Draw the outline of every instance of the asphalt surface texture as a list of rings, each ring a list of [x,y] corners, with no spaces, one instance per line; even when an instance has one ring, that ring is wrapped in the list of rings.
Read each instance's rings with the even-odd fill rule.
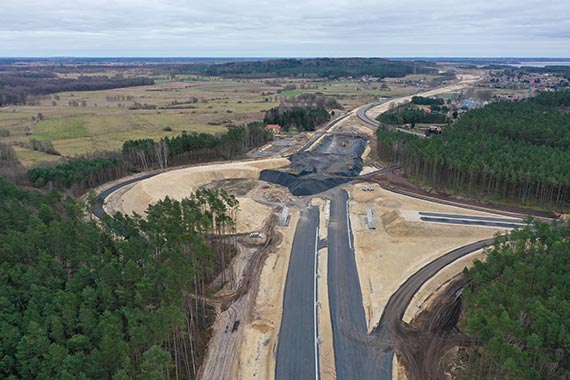
[[[140,181],[146,179],[156,176],[161,173],[151,173],[145,175],[122,182],[107,189],[97,195],[97,203],[93,206],[92,213],[101,220],[107,214],[103,207],[104,202],[107,196],[108,196],[115,191],[123,187]]]
[[[408,306],[423,284],[445,267],[462,257],[492,244],[494,239],[483,240],[453,250],[426,265],[414,274],[390,297],[378,325],[368,334],[353,246],[353,240],[347,206],[348,195],[343,189],[334,193],[331,201],[330,218],[328,233],[328,287],[336,369],[336,379],[341,380],[392,380],[394,349],[402,341],[406,332],[401,321]],[[314,268],[312,263],[316,241],[315,236],[318,223],[318,212],[313,208],[308,211],[297,227],[285,290],[284,311],[278,346],[276,379],[315,379],[314,354],[313,284]]]
[[[446,218],[463,219],[475,220],[484,221],[493,221],[505,223],[516,223],[523,224],[524,222],[521,218],[513,219],[482,216],[465,215],[457,214],[436,213],[432,212],[418,212],[421,216]]]
[[[521,223],[506,223],[491,221],[476,220],[462,219],[453,218],[433,217],[427,217],[421,216],[420,220],[427,222],[433,222],[449,224],[461,225],[478,226],[482,226],[513,229],[516,228],[524,227],[525,225]]]
[[[303,212],[296,228],[287,275],[284,296],[282,321],[278,341],[276,360],[275,380],[293,380],[316,379],[315,361],[316,353],[315,337],[314,290],[315,268],[314,264],[317,240],[317,230],[319,223],[319,212],[318,207],[313,207]]]
[[[477,242],[451,251],[428,264],[413,275],[390,297],[377,327],[368,335],[355,256],[347,202],[348,198],[346,191],[339,189],[331,193],[330,223],[328,229],[328,287],[337,380],[391,380],[394,349],[404,333],[402,318],[411,300],[424,283],[446,266],[466,255],[491,244],[493,239]],[[318,333],[315,323],[315,257],[318,241],[319,212],[317,207],[312,207],[303,212],[295,233],[285,288],[282,319],[276,355],[276,380],[318,379],[318,345],[314,342]],[[324,138],[323,142],[312,151],[304,149],[296,156],[291,157],[294,169],[307,176],[307,181],[298,187],[307,195],[318,193],[348,182],[362,170],[362,161],[360,157],[365,147],[365,141],[357,136],[352,137],[333,135]],[[497,224],[520,223],[521,219],[480,218],[450,214],[423,213],[421,219],[450,223],[480,223]],[[93,213],[101,219],[106,214],[101,204],[108,195],[124,186],[155,176],[160,173],[152,173],[117,184],[99,194]],[[379,123],[365,116],[365,111],[378,104],[372,104],[358,109],[358,117],[376,127]],[[291,181],[290,174],[286,173],[284,181]],[[284,183],[296,194],[290,183]]]
[[[366,112],[373,107],[374,107],[381,104],[382,103],[373,103],[360,107],[357,111],[357,117],[366,123],[371,125],[372,126],[377,127],[381,126],[379,122],[370,118],[366,115]]]
[[[336,371],[336,379],[341,380],[392,380],[394,349],[403,339],[402,317],[412,298],[425,282],[450,263],[491,243],[492,239],[476,243],[454,250],[435,260],[410,277],[391,297],[378,324],[372,333],[368,334],[353,243],[353,239],[348,211],[348,195],[346,191],[339,189],[328,193],[331,199],[330,218],[328,230],[328,288]],[[296,230],[284,296],[284,311],[277,352],[276,379],[315,379],[314,310],[314,267],[315,235],[318,222],[318,212],[313,208],[305,212]],[[327,156],[331,161],[322,166],[316,165],[311,173],[322,175],[313,182],[328,180],[320,171],[338,165],[338,161],[334,162],[335,149],[340,148],[337,141],[326,138],[322,146],[312,151],[302,152],[307,156],[305,168],[310,167],[319,155]],[[440,218],[426,214],[421,218],[444,219],[457,222],[465,220],[443,214]],[[489,219],[481,220],[471,219],[475,223],[500,223]],[[353,151],[348,149],[349,145],[340,143],[352,157]]]
[[[386,366],[390,363],[390,368],[394,352],[394,346],[403,341],[405,330],[403,327],[402,320],[408,306],[423,284],[448,265],[461,258],[469,254],[492,244],[495,239],[486,239],[453,250],[429,263],[407,279],[404,283],[390,298],[385,308],[379,323],[372,332],[372,335],[376,337],[378,345],[377,349],[379,353],[378,360]],[[389,373],[383,371],[374,379],[383,380],[392,380],[391,368]]]
[[[367,344],[368,339],[366,319],[362,301],[362,297],[359,279],[354,253],[353,239],[347,207],[348,194],[344,190],[335,192],[330,205],[330,218],[328,230],[328,284],[330,311],[331,316],[336,370],[336,376],[337,380],[350,379],[373,379],[377,374],[377,364]]]
[[[382,104],[383,103],[373,103],[360,107],[357,111],[357,115],[360,120],[367,124],[371,125],[373,127],[378,128],[382,125],[376,120],[372,119],[366,115],[366,112],[372,108]],[[395,127],[389,127],[390,129],[398,131],[409,134],[415,135],[424,139],[425,135],[419,132],[411,131],[406,129]]]

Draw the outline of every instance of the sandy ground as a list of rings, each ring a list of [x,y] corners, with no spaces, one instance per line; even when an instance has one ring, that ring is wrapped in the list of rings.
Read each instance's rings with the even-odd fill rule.
[[[236,219],[236,231],[239,233],[246,233],[261,230],[267,217],[273,212],[273,208],[255,201],[250,198],[244,197],[238,197],[239,204],[239,208]]]
[[[364,166],[363,169],[360,174],[361,176],[378,170],[378,168],[371,166]]]
[[[405,369],[403,365],[400,362],[397,355],[394,355],[393,360],[392,380],[408,380],[405,374]]]
[[[477,79],[477,77],[469,77],[465,76],[464,80],[457,84],[444,87],[425,92],[420,93],[404,97],[399,98],[385,102],[378,106],[372,108],[366,113],[370,118],[374,119],[382,113],[389,111],[392,106],[396,106],[399,104],[410,102],[413,96],[422,96],[427,97],[434,96],[438,94],[461,90],[472,85]]]
[[[348,134],[356,133],[360,135],[368,136],[369,138],[373,136],[376,129],[367,124],[365,124],[358,118],[357,114],[358,108],[350,112],[351,115],[345,119],[341,121],[334,126],[335,132],[340,133],[350,133]]]
[[[277,346],[277,341],[282,315],[283,296],[289,261],[294,234],[299,217],[299,211],[295,209],[290,210],[291,219],[288,227],[277,227],[278,231],[282,233],[283,239],[275,252],[268,255],[261,274],[257,296],[253,305],[251,319],[241,330],[241,343],[238,349],[239,356],[234,375],[231,379],[251,379],[270,380],[275,378],[275,358]]]
[[[349,186],[350,197],[350,215],[355,241],[357,265],[362,289],[363,303],[367,318],[368,329],[370,330],[378,323],[385,305],[390,297],[407,278],[426,264],[445,253],[457,247],[494,236],[498,232],[505,232],[500,229],[456,226],[407,221],[399,215],[401,210],[410,210],[465,214],[470,215],[494,215],[486,213],[437,204],[393,193],[371,184],[376,190],[366,193],[360,189],[364,184]],[[377,220],[375,230],[368,229],[365,218],[371,208]]]
[[[371,151],[371,148],[369,144],[367,144],[365,150],[362,155],[362,159],[365,160],[367,159]]]
[[[289,160],[282,158],[242,162],[222,163],[184,168],[163,173],[156,176],[139,182],[126,191],[111,193],[104,209],[109,213],[121,212],[129,214],[134,212],[143,215],[148,205],[156,202],[168,196],[175,199],[181,199],[189,195],[198,188],[210,182],[234,178],[244,178],[257,179],[261,170],[288,166]]]
[[[318,271],[319,275],[318,284],[318,291],[320,308],[318,314],[318,324],[320,344],[319,351],[320,374],[322,380],[332,380],[336,379],[336,370],[334,356],[334,350],[332,328],[332,324],[330,314],[327,280],[328,252],[328,248],[324,248],[319,251]]]
[[[235,321],[243,321],[247,316],[247,312],[250,301],[250,293],[247,293],[236,301],[226,310],[222,312],[219,310],[215,321],[212,327],[212,336],[209,343],[204,362],[201,369],[201,378],[205,380],[233,380],[232,369],[236,367],[239,354],[237,348],[241,339],[243,329],[238,328],[236,332],[232,332]],[[240,247],[238,255],[233,260],[230,266],[232,275],[237,279],[242,279],[247,263],[256,252],[256,248],[248,248]],[[229,282],[218,294],[224,294],[236,290],[241,283],[237,281],[235,282]]]

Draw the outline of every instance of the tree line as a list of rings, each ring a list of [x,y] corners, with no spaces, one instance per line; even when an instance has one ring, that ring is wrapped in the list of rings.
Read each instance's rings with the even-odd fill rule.
[[[115,380],[196,379],[209,336],[209,327],[214,319],[212,309],[202,301],[210,282],[222,271],[235,251],[232,241],[221,238],[234,230],[234,219],[237,201],[222,190],[201,190],[181,201],[166,199],[147,209],[147,219],[120,215],[107,227],[100,228],[93,222],[87,222],[79,206],[71,198],[63,199],[57,194],[25,191],[0,179],[0,254],[0,328],[2,332],[0,342],[0,379],[80,379]],[[118,232],[123,239],[115,239]]]
[[[189,163],[217,160],[228,160],[235,159],[254,147],[262,146],[273,139],[273,133],[266,129],[264,124],[259,122],[253,122],[246,125],[229,127],[227,132],[217,135],[201,133],[197,134],[184,134],[174,137],[166,137],[157,142],[150,139],[130,140],[123,143],[122,154],[127,160],[139,170],[146,170],[153,167],[165,168],[169,165],[181,165]]]
[[[80,183],[82,188],[91,188],[105,182],[109,175],[114,178],[126,174],[128,171],[123,160],[119,156],[113,157],[80,158],[72,160],[66,163],[60,164],[53,167],[39,167],[30,169],[27,173],[29,178],[33,184],[39,187],[43,187],[50,184],[58,188],[70,188],[74,185]],[[106,172],[111,170],[116,172],[112,174]]]
[[[440,98],[436,98],[419,96],[413,96],[411,101],[413,104],[420,105],[429,105],[427,106],[436,105],[440,105],[438,106],[444,105],[444,99]]]
[[[568,93],[561,92],[541,95],[535,98],[518,102],[499,102],[467,113],[452,127],[447,127],[443,134],[426,139],[380,128],[377,132],[379,157],[387,161],[400,162],[404,171],[412,177],[430,186],[474,197],[481,196],[495,200],[547,207],[566,208],[570,206],[570,116],[568,112]]]
[[[81,194],[92,188],[109,181],[126,176],[131,173],[156,169],[164,169],[169,167],[218,160],[229,160],[234,159],[242,155],[250,149],[263,145],[273,139],[273,134],[265,128],[264,123],[255,122],[242,126],[230,127],[227,132],[218,135],[204,134],[184,134],[173,137],[165,137],[158,141],[147,139],[129,140],[123,143],[122,152],[103,152],[73,159],[68,162],[59,164],[53,167],[40,167],[30,169],[27,174],[30,181],[37,187],[54,187],[60,189],[69,189],[76,194]]]
[[[293,97],[285,97],[282,101],[283,104],[287,106],[297,107],[316,108],[323,108],[328,110],[335,109],[343,109],[342,105],[338,102],[336,98],[319,93],[303,93]]]
[[[427,112],[423,109],[411,108],[405,108],[404,110],[380,114],[376,119],[383,124],[394,125],[410,124],[413,126],[418,123],[434,123],[439,124],[448,123],[449,119],[447,115],[443,113],[433,112]],[[435,108],[440,106],[431,106]]]
[[[318,126],[330,120],[330,113],[323,107],[312,107],[290,106],[282,104],[265,112],[264,123],[271,124],[279,124],[285,131],[289,131],[291,127],[295,128],[299,131],[312,131],[316,130]]]
[[[11,104],[16,105],[20,105],[27,104],[30,97],[72,91],[93,91],[136,86],[150,85],[154,85],[154,80],[147,77],[138,77],[126,78],[119,76],[81,76],[75,79],[57,77],[55,73],[43,71],[27,73],[8,71],[0,74],[0,107]]]
[[[211,76],[236,77],[275,77],[298,76],[330,78],[370,76],[382,78],[389,77],[403,77],[410,74],[429,74],[436,73],[436,65],[428,62],[414,61],[394,61],[377,58],[313,58],[309,59],[282,59],[247,62],[234,62],[219,64],[198,64],[188,65],[180,68],[175,72],[183,74],[190,73]]]
[[[503,65],[488,65],[483,68],[493,70],[502,70],[505,75],[509,75],[513,77],[519,77],[525,74],[533,73],[537,73],[542,74],[547,73],[560,76],[566,79],[567,81],[570,80],[570,66],[556,65],[547,65],[544,67],[535,67],[529,66],[515,67]],[[568,86],[568,82],[566,82],[564,86]]]
[[[544,380],[568,379],[570,374],[570,225],[566,223],[555,225],[536,223],[522,230],[514,231],[506,238],[501,238],[488,254],[485,262],[476,261],[473,267],[464,271],[467,282],[463,295],[464,301],[464,311],[460,326],[478,342],[465,349],[458,376],[459,380],[489,380],[493,379]]]

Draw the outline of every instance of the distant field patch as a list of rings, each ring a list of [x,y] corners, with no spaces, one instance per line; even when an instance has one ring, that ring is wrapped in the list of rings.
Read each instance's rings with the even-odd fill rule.
[[[60,156],[51,155],[37,151],[32,150],[23,148],[17,146],[13,146],[20,161],[23,165],[27,167],[32,166],[41,162],[48,162],[61,160]]]
[[[61,140],[88,137],[89,135],[87,128],[85,119],[82,117],[65,117],[61,118],[57,118],[39,121],[33,133],[35,138],[43,140]]]
[[[281,92],[279,95],[287,97],[292,97],[297,96],[303,93],[308,92],[314,92],[312,91],[307,91],[299,89],[294,89],[296,90],[290,90]]]

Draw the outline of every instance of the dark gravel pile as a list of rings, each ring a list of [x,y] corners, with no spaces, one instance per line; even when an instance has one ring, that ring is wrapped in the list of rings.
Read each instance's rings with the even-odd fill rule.
[[[291,164],[288,170],[265,170],[261,172],[260,179],[269,182],[288,187],[291,193],[296,196],[317,194],[351,181],[352,177],[358,176],[363,169],[363,161],[361,157],[366,147],[367,141],[357,136],[332,135],[327,137],[315,150],[299,152],[291,157]]]

